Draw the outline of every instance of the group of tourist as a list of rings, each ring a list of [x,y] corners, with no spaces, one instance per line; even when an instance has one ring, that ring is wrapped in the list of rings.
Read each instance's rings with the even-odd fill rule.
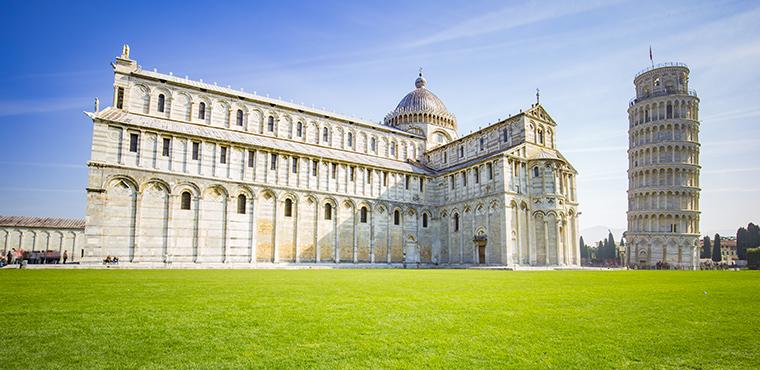
[[[67,263],[68,257],[68,252],[65,250],[61,256],[58,252],[47,250],[49,251],[34,251],[28,252],[21,248],[13,248],[4,255],[0,255],[0,267],[3,267],[7,265],[22,265],[24,261],[31,263],[44,263],[48,264],[52,263],[56,264],[62,262],[63,264]]]
[[[117,264],[119,263],[119,261],[118,257],[109,255],[103,260],[104,265]]]
[[[700,263],[700,270],[726,270],[737,269],[740,267],[736,263],[732,261],[730,265],[728,263],[722,262],[705,261],[705,262]]]

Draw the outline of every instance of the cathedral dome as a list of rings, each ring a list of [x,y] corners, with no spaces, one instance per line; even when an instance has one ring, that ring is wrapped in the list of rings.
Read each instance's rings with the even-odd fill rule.
[[[427,123],[455,129],[456,121],[454,115],[449,112],[442,101],[436,95],[426,88],[427,82],[420,71],[419,77],[415,80],[415,89],[402,98],[395,109],[385,117],[385,122],[387,125],[394,126],[407,123]]]

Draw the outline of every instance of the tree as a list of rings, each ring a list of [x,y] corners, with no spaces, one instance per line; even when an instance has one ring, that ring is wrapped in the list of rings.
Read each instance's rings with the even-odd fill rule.
[[[580,248],[581,258],[587,258],[589,257],[588,248],[586,245],[582,236],[580,236],[580,238],[579,242]]]
[[[756,270],[760,269],[760,248],[750,248],[746,251],[747,253],[747,265],[749,269]]]
[[[747,248],[747,242],[748,244],[747,235],[747,231],[744,227],[740,227],[737,231],[736,239],[737,241],[737,255],[738,259],[746,259],[745,252]]]
[[[737,257],[740,259],[747,259],[746,253],[747,249],[752,248],[760,247],[760,227],[753,223],[749,223],[746,229],[744,227],[740,227],[737,231]]]
[[[712,254],[712,260],[715,262],[719,262],[722,260],[721,255],[721,247],[720,238],[719,234],[716,233],[714,237],[713,249]]]
[[[617,247],[615,243],[614,237],[611,232],[612,231],[608,230],[609,231],[608,238],[607,238],[609,243],[608,250],[608,258],[611,259],[618,259],[618,252]]]
[[[703,241],[703,249],[702,249],[700,258],[704,259],[709,258],[711,258],[712,250],[710,237],[708,236],[704,236]]]
[[[752,223],[749,223],[747,229],[747,242],[746,247],[744,251],[745,257],[746,259],[746,249],[751,248],[755,248],[760,247],[760,227]]]

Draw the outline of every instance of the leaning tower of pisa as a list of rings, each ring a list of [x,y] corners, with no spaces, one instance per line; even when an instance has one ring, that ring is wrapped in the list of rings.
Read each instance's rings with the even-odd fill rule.
[[[681,62],[655,65],[637,74],[634,79],[636,95],[629,103],[629,137],[628,204],[625,260],[627,264],[647,268],[662,262],[682,268],[697,268],[699,261],[698,241],[700,236],[699,221],[700,212],[699,157],[700,152],[698,110],[699,100],[695,92],[688,86],[689,68]]]

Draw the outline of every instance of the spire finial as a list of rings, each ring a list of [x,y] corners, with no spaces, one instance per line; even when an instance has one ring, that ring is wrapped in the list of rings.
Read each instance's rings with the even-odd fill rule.
[[[536,104],[538,105],[540,102],[540,91],[537,87],[536,92]]]
[[[422,74],[423,69],[421,66],[419,69],[419,73],[418,77],[415,81],[415,87],[418,88],[424,88],[426,85],[426,81],[424,77],[423,76],[423,72]]]
[[[129,59],[130,49],[129,45],[128,44],[124,44],[122,50],[122,54],[121,58],[125,59]]]

